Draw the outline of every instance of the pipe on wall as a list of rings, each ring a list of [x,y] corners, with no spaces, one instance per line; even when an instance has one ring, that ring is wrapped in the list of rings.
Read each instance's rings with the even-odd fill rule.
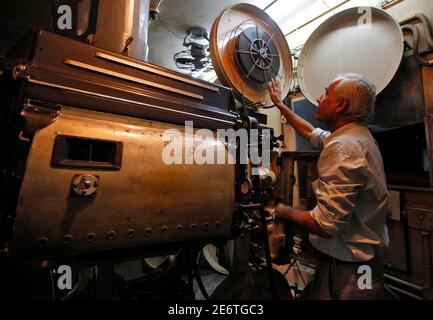
[[[148,46],[147,42],[148,38],[149,10],[150,0],[105,0],[99,2],[97,23],[95,39],[94,45],[111,51],[124,54],[140,60],[147,61],[148,53]]]

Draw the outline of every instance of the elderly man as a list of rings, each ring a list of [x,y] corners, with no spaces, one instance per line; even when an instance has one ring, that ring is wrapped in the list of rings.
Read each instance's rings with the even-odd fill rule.
[[[361,74],[343,74],[334,79],[317,100],[318,104],[316,119],[327,124],[330,132],[314,127],[287,107],[280,99],[281,93],[279,84],[275,79],[270,82],[268,88],[272,100],[289,122],[300,135],[322,150],[318,163],[318,184],[316,190],[317,205],[310,211],[298,210],[280,203],[271,214],[273,218],[289,221],[306,229],[310,234],[310,242],[315,249],[319,259],[319,266],[315,278],[308,289],[307,299],[374,299],[383,297],[383,268],[381,260],[381,249],[389,243],[386,225],[386,211],[388,196],[382,158],[376,142],[368,130],[362,123],[374,115],[375,95],[375,86]]]

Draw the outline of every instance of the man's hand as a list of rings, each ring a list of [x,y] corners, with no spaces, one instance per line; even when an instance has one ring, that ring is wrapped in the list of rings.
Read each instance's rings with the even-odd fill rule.
[[[281,94],[280,83],[276,79],[272,79],[268,85],[268,89],[270,97],[273,102],[278,108],[287,120],[290,125],[292,125],[296,132],[300,134],[303,138],[310,142],[311,139],[311,135],[314,129],[312,125],[304,119],[295,113],[281,101]]]
[[[271,99],[275,105],[279,108],[283,103],[281,99],[281,96],[282,94],[279,81],[275,79],[272,79],[268,84],[268,91]]]
[[[267,216],[266,219],[268,221],[274,221],[275,219],[275,210],[276,208],[275,201],[276,200],[272,199],[265,204],[264,209]]]
[[[289,206],[280,203],[276,206],[275,211],[275,219],[278,220],[288,221],[293,223],[303,228],[310,233],[315,234],[323,238],[328,239],[333,237],[325,232],[313,218],[310,211],[299,210]]]

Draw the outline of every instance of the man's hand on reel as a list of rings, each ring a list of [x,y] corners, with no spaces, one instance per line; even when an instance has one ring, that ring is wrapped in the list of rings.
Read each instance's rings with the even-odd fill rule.
[[[281,95],[282,95],[281,89],[279,81],[275,79],[271,79],[268,84],[268,91],[271,99],[275,105],[279,108],[283,103],[281,99]]]

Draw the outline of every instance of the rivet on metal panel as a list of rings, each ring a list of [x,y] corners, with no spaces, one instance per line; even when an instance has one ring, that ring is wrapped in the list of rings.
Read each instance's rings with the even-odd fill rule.
[[[96,234],[94,233],[88,233],[86,237],[87,241],[87,242],[91,242],[96,238]]]
[[[73,236],[69,234],[68,234],[64,236],[63,240],[64,244],[68,244],[73,240]]]
[[[162,234],[166,234],[168,231],[168,227],[167,226],[163,226],[162,228],[161,226],[161,232]]]
[[[110,231],[108,232],[106,238],[107,236],[107,239],[111,240],[115,238],[117,234],[116,232],[112,230],[113,231]]]
[[[420,221],[424,220],[425,216],[424,214],[420,214],[417,216],[417,220]]]
[[[183,228],[183,226],[182,225],[178,225],[176,229],[178,233],[179,232],[182,232]]]
[[[152,233],[152,229],[151,228],[147,228],[144,233],[146,237],[147,236],[150,236]]]
[[[46,237],[40,237],[37,241],[37,245],[43,247],[41,246],[45,246],[48,242],[48,238]]]
[[[21,73],[25,71],[27,67],[25,66],[27,65],[20,64],[15,66],[14,67],[12,72],[12,76],[15,81]]]
[[[132,238],[135,237],[136,232],[135,231],[134,229],[128,229],[127,232],[127,236],[128,238]]]
[[[4,246],[0,248],[0,257],[5,257],[9,256],[11,252],[8,245],[4,245]]]
[[[190,228],[191,226],[191,230],[195,230],[197,226],[197,225],[193,223],[194,224],[191,224]]]

